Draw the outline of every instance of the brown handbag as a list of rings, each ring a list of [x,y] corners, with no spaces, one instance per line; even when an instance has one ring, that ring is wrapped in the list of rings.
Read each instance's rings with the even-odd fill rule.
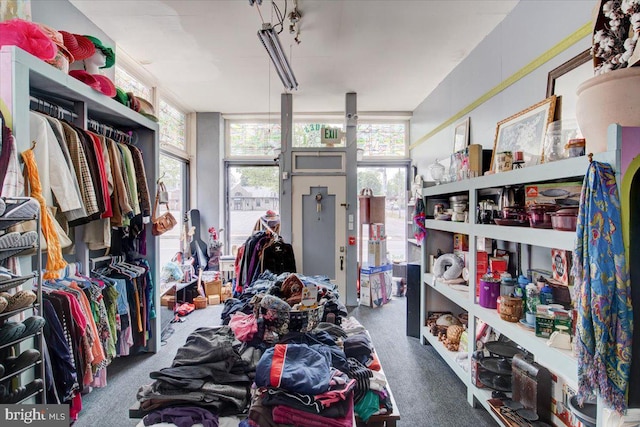
[[[156,216],[159,208],[161,191],[166,194],[167,191],[164,183],[160,182],[157,189],[152,218],[152,234],[155,236],[159,236],[172,229],[177,223],[177,221],[170,211],[168,201],[163,203],[166,205],[167,211],[160,216]]]

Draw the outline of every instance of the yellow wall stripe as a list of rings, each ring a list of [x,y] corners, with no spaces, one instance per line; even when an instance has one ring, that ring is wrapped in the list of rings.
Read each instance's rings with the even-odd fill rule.
[[[593,24],[589,21],[576,31],[536,58],[509,77],[464,108],[441,124],[411,144],[408,148],[413,149],[444,129],[453,124],[482,104],[508,87],[515,83],[541,66],[568,48],[592,33]]]

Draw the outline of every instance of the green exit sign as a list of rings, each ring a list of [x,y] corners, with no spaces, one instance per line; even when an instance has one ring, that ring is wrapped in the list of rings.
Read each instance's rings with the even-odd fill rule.
[[[324,144],[331,145],[340,144],[343,134],[343,132],[339,128],[323,127],[321,129],[321,143]]]

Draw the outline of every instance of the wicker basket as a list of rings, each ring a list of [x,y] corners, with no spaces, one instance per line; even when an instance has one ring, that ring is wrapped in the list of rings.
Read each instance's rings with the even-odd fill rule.
[[[501,319],[511,322],[518,322],[522,318],[523,312],[523,303],[521,298],[518,297],[502,296],[500,298],[500,315]]]
[[[207,307],[207,299],[204,297],[198,296],[193,299],[193,304],[194,302],[195,309],[203,309]]]

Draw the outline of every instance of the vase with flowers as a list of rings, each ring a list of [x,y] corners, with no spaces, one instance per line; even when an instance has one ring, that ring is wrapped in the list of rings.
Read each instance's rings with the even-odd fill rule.
[[[640,47],[637,42],[640,35],[640,0],[599,0],[594,24],[592,51],[595,76],[581,84],[577,90],[578,98],[576,106],[576,114],[579,126],[586,140],[586,152],[591,153],[605,151],[607,146],[607,129],[610,124],[617,123],[626,126],[640,126],[640,66]]]

